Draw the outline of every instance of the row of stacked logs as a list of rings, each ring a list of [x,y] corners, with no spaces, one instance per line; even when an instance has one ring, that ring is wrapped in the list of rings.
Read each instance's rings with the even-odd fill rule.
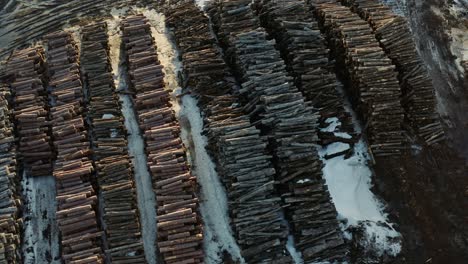
[[[406,112],[406,116],[408,121],[416,132],[429,146],[445,139],[444,133],[438,113],[436,111],[436,103],[435,93],[431,78],[424,63],[418,53],[411,31],[406,18],[394,14],[389,7],[374,0],[347,0],[342,2],[352,6],[352,9],[356,11],[363,19],[367,20],[372,27],[383,49],[396,66],[399,73],[399,78],[403,96],[402,103]]]
[[[57,156],[53,171],[56,182],[57,194],[56,198],[57,206],[57,220],[60,232],[62,259],[65,263],[103,263],[101,232],[99,226],[97,214],[97,197],[90,181],[94,170],[90,155],[91,151],[84,119],[83,96],[78,57],[78,50],[71,34],[63,31],[45,35],[48,48],[47,57],[51,92],[50,96],[51,106],[50,112],[54,146],[57,152]]]
[[[13,79],[10,85],[13,92],[13,97],[14,115],[19,137],[19,155],[24,166],[24,169],[28,171],[28,175],[35,176],[44,176],[51,175],[52,165],[52,148],[50,142],[50,128],[48,119],[47,98],[46,90],[43,85],[42,76],[44,69],[43,49],[39,48],[29,48],[15,51],[8,61],[7,69],[11,74]]]
[[[13,131],[14,126],[10,119],[11,117],[11,111],[6,96],[8,97],[7,87],[2,87],[0,98],[0,202],[0,264],[17,264],[21,263],[20,246],[21,220],[19,217],[21,203],[19,198],[18,179],[16,173],[16,152],[15,137]]]
[[[337,213],[322,175],[322,163],[317,153],[319,114],[304,98],[287,74],[286,66],[275,48],[275,41],[267,39],[267,33],[259,27],[259,22],[254,15],[250,5],[251,1],[244,0],[234,1],[221,0],[217,2],[211,11],[220,37],[228,48],[226,53],[235,64],[242,83],[241,95],[246,101],[245,109],[249,112],[252,119],[257,121],[264,134],[268,136],[270,148],[277,168],[276,179],[280,184],[280,190],[287,219],[291,225],[297,247],[300,251],[305,262],[320,261],[339,261],[346,258],[347,249],[337,219]]]
[[[147,19],[142,14],[128,17],[122,21],[121,28],[123,35],[123,44],[127,58],[129,75],[132,87],[135,93],[134,104],[141,130],[144,135],[148,164],[152,177],[157,204],[157,242],[159,250],[165,263],[204,263],[203,242],[203,230],[201,220],[198,212],[199,202],[196,193],[196,178],[192,175],[187,162],[185,148],[180,137],[180,126],[176,119],[175,114],[171,106],[169,93],[165,88],[163,68],[158,59],[154,41],[151,34],[151,29]]]
[[[181,52],[185,78],[188,88],[198,96],[204,115],[204,130],[209,139],[207,148],[217,165],[217,171],[226,189],[228,196],[231,225],[238,243],[241,249],[241,254],[247,263],[292,263],[291,258],[287,252],[285,246],[288,234],[288,229],[282,218],[281,198],[276,193],[274,179],[275,171],[266,150],[266,138],[260,135],[260,131],[251,123],[248,117],[243,113],[236,96],[229,95],[235,88],[229,68],[223,59],[216,45],[216,41],[210,31],[208,18],[198,8],[192,1],[184,1],[169,7],[166,21],[167,25],[172,28],[178,48]]]
[[[348,136],[336,136],[334,132],[321,131],[319,135],[322,146],[335,142],[354,143],[355,139],[349,137],[354,134],[351,114],[344,109],[344,99],[338,90],[338,80],[332,70],[334,65],[329,60],[329,51],[319,29],[317,21],[315,21],[303,0],[290,0],[286,1],[270,0],[258,0],[255,5],[261,19],[262,25],[268,30],[269,34],[275,37],[277,44],[287,65],[288,72],[294,77],[296,85],[301,91],[306,99],[312,102],[314,107],[320,110],[322,126],[327,126],[327,119],[336,118],[341,124],[336,132],[346,133]]]
[[[105,22],[90,25],[82,28],[81,57],[82,74],[87,88],[87,113],[90,123],[90,132],[92,139],[93,156],[96,168],[99,191],[102,198],[102,215],[104,223],[107,244],[108,248],[105,250],[107,258],[111,263],[146,263],[141,237],[141,233],[133,174],[133,169],[128,152],[126,133],[120,105],[116,92],[109,57],[107,26]]]
[[[401,91],[395,71],[395,67],[379,45],[369,25],[347,7],[329,1],[325,3],[314,3],[313,5],[322,24],[330,39],[330,44],[334,46],[339,66],[346,70],[344,74],[349,82],[354,105],[364,121],[370,145],[370,149],[374,156],[399,156],[405,148],[405,139],[402,129],[404,118],[404,110],[400,103]]]

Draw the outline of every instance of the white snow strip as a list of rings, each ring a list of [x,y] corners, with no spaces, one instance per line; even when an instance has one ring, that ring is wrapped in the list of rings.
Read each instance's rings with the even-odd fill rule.
[[[152,33],[157,46],[159,60],[164,67],[166,87],[171,93],[173,108],[180,123],[182,132],[181,135],[183,141],[188,150],[188,156],[191,163],[192,170],[198,181],[201,187],[200,211],[205,225],[204,234],[204,248],[206,256],[205,263],[210,264],[219,264],[223,263],[223,254],[226,250],[237,262],[245,263],[241,255],[240,250],[233,236],[228,215],[227,198],[223,187],[215,169],[215,165],[206,151],[207,139],[201,134],[203,129],[203,120],[200,114],[200,110],[197,105],[196,99],[191,96],[184,96],[180,102],[177,98],[181,90],[177,77],[182,69],[182,64],[178,57],[178,53],[174,45],[171,41],[165,25],[165,17],[153,10],[139,10],[148,18],[152,26]]]
[[[292,258],[295,264],[303,264],[304,262],[304,260],[302,258],[301,254],[295,247],[294,240],[292,235],[289,235],[288,238],[287,242],[286,247]]]
[[[23,172],[23,178],[21,182],[22,186],[22,195],[26,205],[24,209],[23,243],[22,250],[24,255],[23,264],[48,263],[59,264],[61,259],[59,252],[59,243],[58,226],[55,219],[56,211],[56,199],[55,201],[56,191],[55,180],[53,176],[37,177],[29,177]]]
[[[150,264],[157,264],[155,246],[157,233],[156,226],[156,205],[154,192],[153,190],[151,176],[148,172],[146,155],[144,152],[144,141],[141,134],[135,114],[131,97],[128,95],[121,94],[120,99],[122,103],[122,112],[125,119],[125,126],[128,132],[128,141],[129,153],[132,158],[132,163],[134,167],[134,174],[136,185],[136,189],[139,212],[142,229],[142,238],[144,246],[146,260]],[[128,8],[118,10],[114,9],[111,12],[113,19],[107,21],[109,32],[110,58],[117,90],[127,90],[127,84],[125,78],[125,73],[126,69],[125,64],[121,63],[123,57],[120,53],[121,38],[119,28],[118,30],[121,19],[119,16],[126,13]]]
[[[215,165],[206,151],[207,138],[201,134],[203,129],[203,121],[195,99],[191,96],[186,95],[182,99],[182,107],[180,113],[180,120],[186,119],[191,130],[183,130],[183,137],[193,148],[190,149],[193,170],[201,186],[201,199],[200,210],[204,220],[206,233],[205,248],[208,263],[222,263],[221,255],[222,251],[226,251],[238,261],[245,263],[241,256],[240,249],[233,236],[229,223],[228,206],[226,194],[215,169]]]
[[[346,219],[346,223],[342,227],[345,232],[349,227],[358,225],[364,223],[367,237],[366,243],[377,249],[380,254],[386,253],[395,256],[400,252],[401,246],[399,242],[394,242],[400,235],[388,221],[383,205],[374,195],[371,191],[372,184],[371,181],[372,173],[367,164],[369,159],[367,152],[367,145],[362,139],[354,146],[355,154],[346,161],[343,155],[327,160],[322,157],[328,154],[333,154],[349,148],[349,144],[339,143],[340,142],[331,144],[326,147],[319,149],[319,153],[325,165],[323,171],[325,179],[333,201],[335,205],[340,218]],[[330,123],[329,127],[322,129],[329,132],[340,125],[338,119],[332,119]],[[350,233],[345,235],[349,237]]]

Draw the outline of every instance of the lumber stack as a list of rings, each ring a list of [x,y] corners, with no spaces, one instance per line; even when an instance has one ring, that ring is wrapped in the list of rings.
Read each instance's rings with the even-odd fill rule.
[[[90,159],[90,146],[84,118],[82,83],[81,83],[77,48],[70,33],[60,31],[45,36],[48,47],[47,54],[51,93],[50,97],[52,106],[50,110],[54,146],[57,152],[57,157],[54,167],[53,174],[56,180],[57,196],[57,220],[60,232],[62,259],[65,263],[103,263],[101,244],[102,231],[100,231],[97,214],[97,197],[90,180],[94,171],[93,165]]]
[[[204,114],[204,129],[209,138],[207,149],[217,165],[218,174],[226,189],[228,197],[231,225],[238,243],[241,249],[241,254],[248,263],[292,263],[291,258],[287,252],[285,245],[288,234],[288,228],[282,217],[281,199],[277,193],[274,178],[275,170],[271,162],[271,156],[267,154],[267,141],[264,136],[260,136],[260,132],[242,111],[236,95],[228,95],[236,90],[230,72],[219,51],[215,40],[210,31],[208,19],[192,1],[187,1],[171,6],[166,15],[167,25],[172,28],[177,45],[181,51],[184,71],[188,79],[188,88],[200,97],[201,106]],[[196,36],[205,36],[206,41],[196,41]]]
[[[335,48],[339,66],[346,70],[345,75],[350,83],[354,105],[364,121],[371,150],[374,156],[400,156],[405,147],[405,140],[402,129],[402,125],[404,121],[404,111],[400,101],[402,95],[395,71],[395,67],[380,46],[368,24],[348,8],[335,3],[314,4],[323,25],[324,29],[329,35],[331,45]]]
[[[327,118],[336,118],[341,124],[336,132],[345,133],[350,136],[343,137],[337,136],[332,132],[320,132],[319,135],[322,146],[339,141],[353,144],[356,138],[349,137],[354,135],[354,129],[351,116],[344,108],[344,99],[337,89],[339,84],[336,76],[332,69],[333,63],[329,61],[329,50],[321,33],[317,22],[312,16],[305,2],[301,0],[280,1],[276,0],[258,0],[255,5],[260,16],[262,24],[275,39],[286,63],[288,72],[293,76],[296,85],[307,100],[312,102],[313,106],[320,111],[320,122],[323,127],[327,127]]]
[[[44,71],[44,65],[43,52],[42,48],[29,48],[15,51],[8,61],[7,69],[13,77],[13,81],[10,84],[14,96],[13,101],[14,115],[19,137],[19,155],[29,175],[34,176],[44,176],[51,175],[52,165],[52,150],[50,142],[50,130],[48,118],[47,99],[47,94],[42,82],[42,74]]]
[[[319,140],[317,135],[319,114],[304,98],[287,74],[285,65],[276,49],[274,40],[268,40],[266,32],[256,24],[250,25],[254,19],[249,1],[219,1],[216,8],[219,37],[223,38],[229,49],[238,70],[239,76],[242,80],[241,96],[246,98],[247,102],[244,108],[259,125],[263,132],[270,138],[270,146],[277,169],[276,179],[280,184],[280,189],[283,205],[286,209],[286,218],[292,227],[297,248],[301,251],[304,261],[339,261],[345,259],[347,251],[338,223],[336,210],[332,202],[322,174],[322,164],[317,153],[316,146]],[[248,26],[244,26],[244,20]],[[230,32],[229,36],[225,33]]]
[[[115,89],[111,66],[109,60],[107,25],[104,21],[96,24],[86,26],[82,28],[81,59],[80,59],[88,97],[87,104],[88,109],[87,113],[90,123],[90,132],[92,140],[93,157],[96,167],[98,187],[103,200],[102,207],[106,238],[108,248],[105,252],[108,260],[112,263],[146,263],[143,246],[141,239],[141,233],[132,164],[128,152],[126,133],[120,105]]]
[[[14,124],[10,121],[11,114],[8,102],[5,96],[7,96],[7,86],[1,88],[0,101],[0,191],[0,264],[17,264],[21,263],[20,241],[21,239],[21,227],[22,221],[19,215],[20,211],[21,202],[19,194],[19,189],[18,178],[16,174],[16,152],[15,137],[13,131]]]
[[[140,127],[144,135],[148,164],[153,180],[153,187],[156,194],[157,206],[157,227],[158,233],[157,244],[165,263],[204,263],[203,240],[203,229],[198,210],[199,206],[198,199],[196,195],[196,178],[192,175],[187,162],[185,148],[180,137],[180,127],[170,103],[169,92],[165,90],[163,67],[159,62],[148,21],[143,15],[128,16],[122,21],[123,43],[127,58],[130,82],[135,94],[134,103]]]
[[[406,18],[395,14],[389,7],[374,0],[347,0],[343,2],[351,6],[363,19],[367,20],[372,27],[383,49],[396,66],[399,73],[400,84],[403,94],[402,104],[405,107],[407,120],[415,131],[428,145],[432,145],[445,139],[444,133],[436,107],[435,91],[432,83],[432,79],[429,74],[425,65],[417,51],[415,43],[409,26]]]

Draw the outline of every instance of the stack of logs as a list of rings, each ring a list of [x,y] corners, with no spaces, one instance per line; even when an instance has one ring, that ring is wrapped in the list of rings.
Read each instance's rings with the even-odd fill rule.
[[[404,118],[404,111],[400,103],[401,95],[400,87],[396,76],[395,67],[380,46],[368,24],[348,8],[336,3],[326,3],[324,4],[314,4],[318,15],[322,21],[324,29],[329,35],[331,45],[335,45],[337,59],[340,67],[348,69],[345,74],[351,85],[351,91],[355,106],[365,122],[365,126],[370,144],[370,149],[375,156],[400,156],[405,147],[405,140],[402,129]]]
[[[184,79],[185,86],[190,87],[192,92],[199,96],[201,103],[209,102],[213,96],[217,96],[226,94],[232,89],[234,80],[231,75],[230,70],[224,61],[218,49],[213,45],[215,39],[210,30],[209,25],[209,19],[194,5],[193,1],[180,1],[176,4],[168,7],[166,21],[167,25],[175,28],[174,34],[180,51],[182,56]]]
[[[141,130],[144,134],[149,168],[153,178],[153,184],[157,202],[157,224],[158,234],[157,243],[165,263],[204,263],[203,242],[203,230],[201,220],[198,213],[199,203],[196,194],[196,179],[191,173],[186,158],[185,148],[180,137],[180,127],[171,108],[169,92],[165,90],[163,67],[159,62],[148,21],[143,15],[129,16],[122,21],[121,28],[123,32],[123,44],[126,52],[129,69],[129,75],[135,94],[134,103]]]
[[[216,162],[218,174],[227,190],[232,227],[241,250],[241,254],[248,263],[291,263],[291,258],[287,253],[285,245],[288,232],[287,227],[282,218],[281,198],[276,193],[274,183],[275,170],[266,151],[267,142],[265,137],[260,136],[260,131],[252,125],[248,117],[242,111],[237,101],[237,96],[227,95],[220,95],[235,90],[227,64],[223,60],[210,30],[207,18],[191,0],[171,6],[166,16],[167,25],[173,28],[177,44],[181,51],[185,74],[188,79],[188,87],[202,98],[212,99],[206,104],[202,103],[208,100],[201,100],[204,113],[205,131],[209,138],[208,151]],[[206,41],[197,41],[198,36],[206,36]]]
[[[0,202],[0,264],[17,264],[21,263],[20,246],[21,220],[19,217],[19,208],[21,204],[19,197],[18,180],[16,173],[16,154],[15,137],[13,133],[13,124],[10,120],[11,114],[7,100],[5,96],[7,96],[7,87],[3,87],[0,96]]]
[[[316,146],[319,139],[317,135],[319,115],[303,97],[286,73],[286,67],[275,47],[275,40],[267,41],[267,35],[259,26],[250,7],[250,1],[228,1],[224,0],[217,3],[217,15],[214,11],[220,36],[229,48],[230,55],[236,63],[242,83],[241,94],[247,101],[245,108],[250,114],[252,119],[257,120],[262,130],[270,139],[270,146],[277,168],[276,180],[280,183],[280,189],[283,200],[283,205],[286,209],[286,218],[290,223],[294,232],[296,244],[306,262],[317,261],[337,261],[345,259],[347,251],[338,223],[336,210],[332,202],[322,174],[322,164],[317,153]]]
[[[42,75],[44,68],[43,50],[40,48],[29,48],[27,49],[15,51],[8,62],[8,71],[10,71],[14,81],[10,84],[14,97],[14,115],[19,137],[19,155],[23,162],[25,168],[30,176],[44,176],[51,175],[52,165],[52,149],[50,143],[50,130],[48,118],[47,99],[47,95],[44,87],[42,83]]]
[[[344,108],[344,99],[337,89],[338,83],[336,76],[331,70],[333,65],[329,60],[329,51],[317,23],[313,18],[304,1],[298,0],[279,1],[274,0],[257,1],[257,8],[263,25],[275,39],[285,61],[290,74],[295,77],[295,83],[307,100],[312,102],[314,107],[320,110],[322,128],[328,125],[329,118],[336,118],[341,125],[337,131],[349,135],[344,137],[336,136],[334,132],[321,131],[319,135],[322,146],[335,142],[354,143],[355,139],[348,137],[354,134],[354,129],[351,116]]]
[[[90,154],[90,146],[83,116],[83,97],[78,58],[78,50],[70,33],[61,31],[44,36],[48,46],[48,68],[50,77],[51,99],[52,106],[50,110],[52,123],[52,130],[55,148],[58,153],[53,172],[56,179],[57,197],[57,220],[60,232],[62,258],[65,263],[103,263],[101,244],[102,231],[100,231],[96,213],[97,209],[97,198],[90,180],[94,170],[92,162],[89,158]]]
[[[82,31],[81,65],[88,97],[87,103],[88,109],[87,113],[90,123],[90,132],[92,139],[93,155],[96,168],[99,191],[102,198],[102,209],[107,243],[106,256],[111,263],[146,263],[141,237],[141,233],[133,174],[133,169],[128,152],[126,134],[120,105],[115,89],[111,66],[108,57],[108,45],[107,26],[106,22],[102,22],[84,27]]]
[[[416,132],[429,146],[445,139],[444,132],[436,108],[436,102],[435,93],[431,78],[424,63],[418,53],[411,31],[407,22],[406,18],[396,15],[388,6],[381,4],[374,0],[347,0],[342,2],[344,2],[350,5],[362,18],[367,20],[374,30],[377,38],[384,50],[397,67],[399,74],[400,85],[403,93],[403,98],[402,103],[406,111],[406,116],[408,121]]]

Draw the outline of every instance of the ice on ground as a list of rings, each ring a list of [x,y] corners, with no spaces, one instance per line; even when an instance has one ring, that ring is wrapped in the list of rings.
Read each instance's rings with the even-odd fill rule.
[[[339,143],[334,143],[320,149],[319,154],[325,165],[323,171],[328,188],[340,218],[344,219],[345,223],[342,227],[345,232],[351,227],[364,226],[366,235],[368,239],[367,243],[371,244],[381,252],[377,252],[381,254],[397,255],[401,251],[401,246],[397,238],[401,236],[389,222],[382,203],[379,201],[371,191],[372,184],[371,180],[372,172],[367,164],[369,159],[367,152],[367,144],[361,139],[354,147],[355,154],[348,159],[345,160],[343,155],[327,160],[322,157],[328,154],[333,154],[349,148],[349,144]],[[329,119],[330,126],[322,130],[330,132],[340,125],[338,119]],[[347,237],[351,236],[348,232]]]

